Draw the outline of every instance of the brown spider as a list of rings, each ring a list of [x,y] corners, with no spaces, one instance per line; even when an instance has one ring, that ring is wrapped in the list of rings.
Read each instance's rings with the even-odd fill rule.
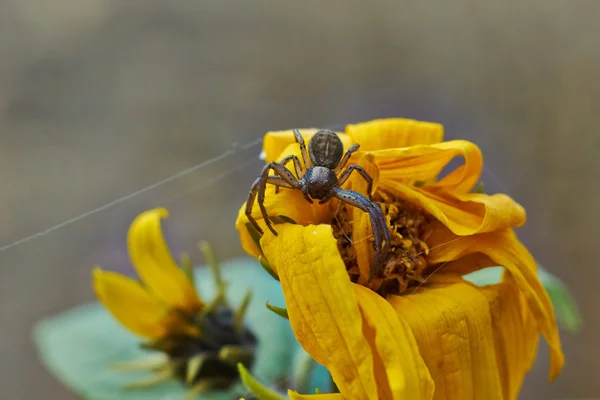
[[[300,190],[307,201],[312,204],[313,200],[319,200],[319,204],[323,204],[334,197],[344,203],[358,208],[369,213],[374,237],[374,244],[375,254],[371,270],[371,277],[381,269],[390,245],[390,235],[383,212],[375,203],[371,201],[372,179],[363,168],[355,164],[351,165],[338,175],[345,166],[353,153],[359,148],[359,144],[352,145],[343,157],[343,144],[335,132],[328,130],[320,130],[311,138],[307,151],[303,138],[296,128],[294,132],[295,138],[300,147],[302,157],[306,170],[304,171],[299,159],[294,155],[286,156],[281,163],[273,162],[268,163],[262,170],[260,177],[253,184],[246,205],[245,213],[251,223],[258,232],[262,235],[262,230],[251,214],[254,202],[258,193],[258,204],[266,224],[273,234],[278,235],[273,227],[264,204],[265,192],[267,183],[282,187]],[[368,184],[368,198],[355,191],[341,189],[341,185],[345,183],[354,171],[358,172]],[[286,166],[289,161],[293,161],[298,180]],[[271,170],[275,172],[276,176],[268,175]]]

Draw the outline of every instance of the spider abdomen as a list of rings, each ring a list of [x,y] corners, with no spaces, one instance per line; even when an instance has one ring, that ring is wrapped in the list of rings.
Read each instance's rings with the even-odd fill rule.
[[[337,178],[335,174],[331,169],[321,166],[316,166],[307,170],[303,178],[306,186],[307,191],[311,198],[320,200],[326,197],[334,186],[337,184]]]
[[[328,168],[329,169],[333,169],[337,166],[341,159],[343,154],[343,145],[340,139],[335,132],[327,130],[320,130],[310,140],[308,148],[309,155],[314,165]]]

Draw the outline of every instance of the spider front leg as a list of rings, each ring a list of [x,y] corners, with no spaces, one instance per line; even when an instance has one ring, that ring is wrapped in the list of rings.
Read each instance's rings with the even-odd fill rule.
[[[280,164],[275,162],[271,162],[266,165],[261,172],[261,176],[255,181],[251,189],[246,206],[245,213],[249,220],[261,235],[262,230],[256,221],[252,216],[252,208],[256,197],[258,196],[258,203],[261,213],[266,224],[273,234],[278,235],[272,226],[271,221],[269,220],[267,211],[264,204],[266,185],[268,183],[289,188],[300,189],[300,183],[287,168]],[[279,176],[268,176],[271,169]]]
[[[385,217],[381,209],[374,203],[358,192],[333,188],[334,196],[343,203],[356,207],[369,214],[374,238],[374,248],[375,252],[370,271],[369,282],[373,279],[374,275],[381,271],[389,249],[391,239],[389,230],[387,226]]]
[[[304,164],[307,169],[312,167],[313,166],[312,161],[309,156],[306,148],[304,140],[300,133],[298,129],[294,129],[293,131],[296,141],[299,145],[301,150],[301,154],[304,162]]]
[[[373,180],[370,176],[361,166],[355,164],[351,164],[347,169],[343,171],[339,178],[338,182],[338,186],[342,186],[348,179],[352,173],[352,172],[357,171],[364,179],[368,183],[367,192],[369,199],[371,199],[372,193]]]
[[[288,155],[279,163],[283,166],[287,168],[286,165],[288,162],[293,161],[294,165],[295,172],[298,179],[301,179],[303,175],[303,171],[302,166],[297,156],[293,155]],[[276,195],[279,191],[280,186],[276,186],[275,191]]]

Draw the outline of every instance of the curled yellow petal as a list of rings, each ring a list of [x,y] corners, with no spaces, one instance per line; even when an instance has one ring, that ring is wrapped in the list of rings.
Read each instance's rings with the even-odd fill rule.
[[[425,400],[432,398],[434,390],[434,383],[421,355],[417,343],[409,325],[403,320],[399,319],[395,311],[387,301],[369,289],[358,285],[354,285],[355,293],[363,318],[365,335],[373,349],[374,358],[381,361],[382,373],[378,374],[376,369],[376,377],[380,378],[378,389],[385,392],[379,395],[381,399],[388,399],[399,400],[410,398]]]
[[[98,298],[109,311],[121,324],[134,333],[145,337],[156,338],[163,336],[166,332],[166,328],[161,319],[165,312],[164,308],[136,281],[116,273],[104,271],[96,267],[93,272],[93,285]]]
[[[521,244],[512,230],[506,230],[458,238],[444,245],[433,248],[429,255],[431,263],[438,263],[457,259],[473,253],[482,253],[489,257],[496,265],[503,266],[511,275],[515,283],[526,300],[529,310],[536,321],[538,329],[546,340],[550,349],[551,363],[549,379],[553,380],[562,369],[564,362],[564,356],[562,352],[555,316],[551,302],[545,290],[538,279],[536,262],[526,248]]]
[[[192,284],[183,271],[176,263],[171,254],[163,237],[160,220],[167,217],[168,211],[162,208],[158,208],[141,213],[131,224],[128,236],[128,245],[130,257],[137,272],[143,281],[156,296],[170,306],[193,312],[202,307],[202,303],[198,297]]]
[[[457,157],[461,157],[465,160],[462,165],[438,182],[427,186],[431,188],[443,188],[461,193],[465,193],[471,190],[477,183],[483,167],[483,158],[480,150],[474,143],[463,140],[455,140],[429,145],[419,145],[403,148],[395,148],[385,149],[374,152],[381,171],[382,180],[388,182],[405,183],[417,181],[428,182],[435,179],[449,162]]]
[[[361,315],[354,292],[353,284],[350,280],[338,251],[330,226],[324,225],[303,227],[298,225],[284,224],[279,226],[279,236],[266,233],[261,242],[265,255],[279,276],[286,301],[290,322],[298,340],[309,354],[318,362],[327,367],[341,393],[353,399],[377,399],[377,389],[374,375],[373,358],[369,344],[363,334]]]
[[[429,144],[438,143],[443,140],[444,132],[441,124],[398,118],[388,118],[347,125],[345,132],[350,136],[353,143],[359,143],[362,151],[369,151],[393,148],[406,147],[421,144]]]
[[[484,393],[486,399],[503,399],[502,385],[498,375],[490,311],[487,299],[477,289],[466,283],[456,283],[448,285],[428,285],[426,289],[421,289],[411,295],[391,296],[387,299],[398,314],[399,318],[405,321],[412,329],[422,356],[436,385],[433,399],[479,399]]]
[[[373,153],[380,170],[380,186],[391,193],[421,207],[446,226],[454,233],[461,236],[494,231],[522,225],[526,219],[524,209],[509,197],[502,194],[488,195],[469,192],[479,180],[483,164],[481,153],[477,146],[469,142],[458,140],[425,146],[424,145],[407,148],[381,150]],[[439,181],[418,188],[411,184],[416,181],[431,182],[453,158],[459,156],[464,157],[464,164]]]
[[[457,235],[466,236],[479,233],[490,232],[523,225],[526,219],[524,208],[507,196],[502,194],[487,195],[474,193],[459,194],[442,191],[431,192],[424,188],[419,188],[401,184],[389,185],[382,180],[381,186],[394,195],[406,200],[420,207],[426,211]]]

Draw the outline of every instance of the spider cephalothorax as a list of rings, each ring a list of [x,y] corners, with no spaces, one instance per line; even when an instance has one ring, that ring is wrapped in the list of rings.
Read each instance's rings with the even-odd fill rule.
[[[335,132],[328,130],[321,130],[315,133],[309,143],[307,152],[304,140],[297,129],[293,131],[296,140],[300,147],[304,168],[295,154],[284,158],[281,163],[271,162],[264,167],[259,178],[253,183],[246,205],[245,212],[250,222],[261,235],[262,230],[252,215],[252,207],[258,194],[258,204],[266,224],[273,234],[278,235],[270,221],[264,204],[265,192],[267,183],[282,187],[300,190],[307,201],[312,204],[314,200],[319,200],[319,204],[323,204],[334,197],[343,203],[356,207],[369,214],[373,231],[375,254],[372,266],[372,275],[380,269],[384,261],[389,248],[390,236],[384,215],[378,205],[371,201],[372,179],[363,168],[356,164],[352,164],[344,169],[352,154],[359,149],[359,144],[354,144],[343,154],[343,144]],[[345,183],[354,171],[358,172],[368,184],[368,198],[355,191],[341,189],[341,185]],[[285,165],[291,161],[292,160],[298,180]],[[273,176],[268,175],[271,170],[276,174]]]

